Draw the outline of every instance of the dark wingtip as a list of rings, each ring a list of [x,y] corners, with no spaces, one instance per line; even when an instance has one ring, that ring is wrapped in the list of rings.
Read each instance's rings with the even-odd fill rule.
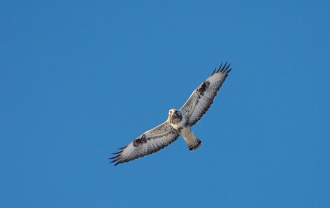
[[[123,150],[120,151],[115,153],[111,153],[114,154],[120,154]]]
[[[223,62],[222,62],[218,70],[216,71],[219,72],[222,66]]]
[[[111,158],[108,159],[110,160],[114,159],[120,156],[120,154],[119,154]]]
[[[127,146],[124,147],[120,148],[118,149],[120,150],[125,149]]]
[[[110,162],[111,163],[113,163],[121,159],[119,158],[116,159]]]
[[[225,70],[225,71],[229,68],[231,64],[229,64]]]
[[[221,63],[221,64],[217,71],[213,72],[212,75],[215,73],[222,72],[224,72],[228,74],[232,69],[231,67],[229,70],[229,68],[231,64],[229,64],[227,65],[228,62],[226,62],[223,66],[223,63]]]
[[[215,73],[217,69],[215,67],[215,69],[211,75],[211,76]]]
[[[227,67],[227,61],[221,70],[221,72],[225,71],[226,65]]]

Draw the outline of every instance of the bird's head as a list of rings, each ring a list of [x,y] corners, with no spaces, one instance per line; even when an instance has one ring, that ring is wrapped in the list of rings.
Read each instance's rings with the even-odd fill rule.
[[[169,116],[173,116],[171,115],[175,116],[178,111],[176,109],[173,109],[169,110]]]
[[[179,111],[175,109],[171,109],[169,112],[169,119],[170,123],[174,124],[177,123],[181,122],[182,118],[182,114],[181,111]]]

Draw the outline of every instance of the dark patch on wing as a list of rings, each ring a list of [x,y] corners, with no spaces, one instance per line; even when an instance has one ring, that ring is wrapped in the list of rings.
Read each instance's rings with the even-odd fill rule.
[[[207,90],[210,84],[210,82],[208,81],[204,81],[203,83],[198,90],[200,96],[203,96],[205,91]]]
[[[147,142],[146,138],[144,134],[143,133],[140,137],[133,141],[133,146],[136,147],[141,145]]]

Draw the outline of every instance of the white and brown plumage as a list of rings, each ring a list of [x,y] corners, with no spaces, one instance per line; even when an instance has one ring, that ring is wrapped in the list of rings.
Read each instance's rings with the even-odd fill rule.
[[[191,129],[204,115],[209,109],[213,103],[213,101],[221,87],[231,69],[229,69],[230,65],[225,64],[222,68],[222,63],[218,70],[214,70],[211,76],[206,80],[193,92],[188,100],[180,110],[172,109],[170,110],[168,119],[162,124],[146,132],[133,141],[128,146],[121,148],[119,152],[113,153],[115,156],[108,159],[112,159],[111,163],[116,162],[115,166],[119,164],[131,161],[155,153],[168,146],[178,139],[181,135],[183,137],[190,151],[195,151],[201,146],[201,142],[194,134]]]

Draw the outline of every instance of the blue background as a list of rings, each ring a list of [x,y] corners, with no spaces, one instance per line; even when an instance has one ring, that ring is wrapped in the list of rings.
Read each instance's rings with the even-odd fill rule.
[[[132,1],[0,1],[0,142],[0,207],[233,207],[330,207],[330,94],[329,73],[330,59],[330,1],[283,1],[272,1]],[[210,110],[193,130],[203,143],[202,148],[195,152],[190,152],[182,138],[167,148],[154,155],[114,167],[108,163],[112,152],[128,144],[143,133],[165,121],[171,108],[180,109],[194,89],[206,79],[224,61],[232,63],[233,69]]]

